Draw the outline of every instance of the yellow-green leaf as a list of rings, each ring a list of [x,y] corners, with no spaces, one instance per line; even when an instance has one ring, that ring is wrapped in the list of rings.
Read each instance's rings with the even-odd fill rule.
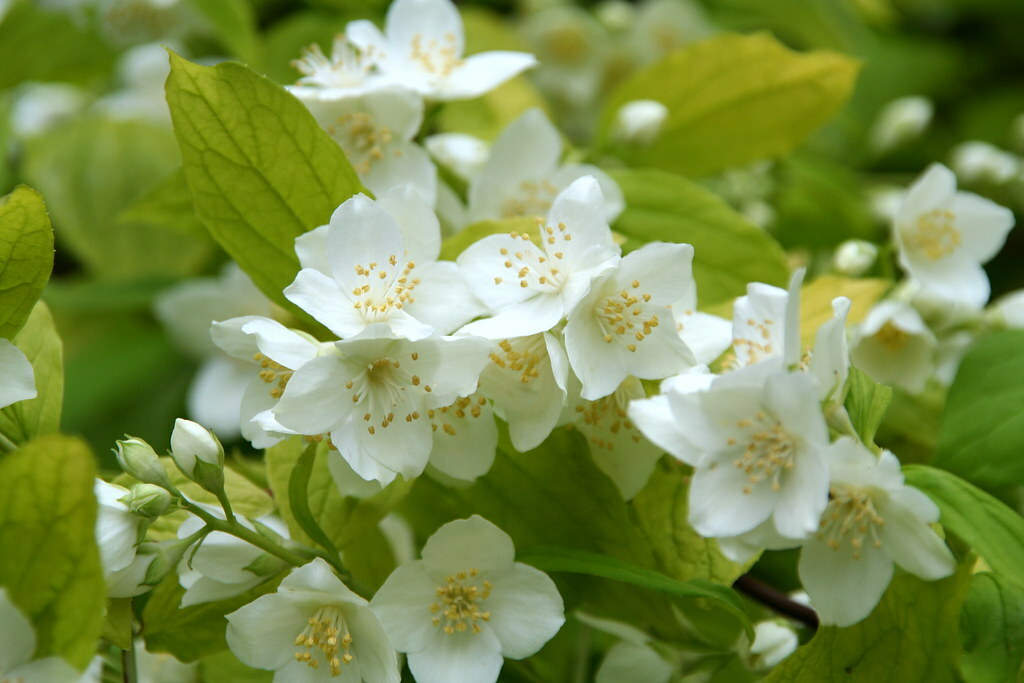
[[[38,438],[0,460],[0,584],[33,624],[37,640],[36,658],[59,654],[78,668],[84,668],[94,654],[103,619],[106,589],[95,536],[97,505],[93,492],[95,473],[92,454],[82,441],[71,437],[51,435]]]
[[[24,444],[38,436],[59,432],[62,413],[64,389],[63,346],[55,327],[52,315],[44,302],[38,301],[27,321],[12,342],[24,353],[32,365],[37,394],[36,398],[15,403],[0,410],[0,432],[16,444]]]
[[[53,233],[42,197],[29,187],[22,185],[0,200],[0,338],[11,339],[23,326],[48,281],[53,265]]]
[[[660,168],[690,175],[701,175],[784,154],[795,147],[835,114],[850,96],[858,67],[854,59],[825,50],[799,54],[787,48],[768,34],[726,35],[711,38],[674,53],[635,74],[614,92],[602,116],[601,140],[632,166]],[[651,144],[640,146],[615,143],[613,128],[618,111],[625,103],[641,99],[657,100],[670,110],[657,137]]]

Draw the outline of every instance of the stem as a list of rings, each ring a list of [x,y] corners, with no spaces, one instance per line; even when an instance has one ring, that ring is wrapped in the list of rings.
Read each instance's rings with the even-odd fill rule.
[[[121,654],[123,678],[124,683],[137,683],[138,679],[137,662],[134,649],[134,636],[128,650],[122,650]]]
[[[789,618],[802,623],[812,630],[818,627],[818,617],[814,610],[789,598],[786,594],[748,574],[742,576],[733,584],[734,588],[781,614]]]
[[[265,537],[243,526],[233,519],[229,520],[221,520],[199,507],[185,501],[182,507],[203,520],[209,529],[224,532],[235,536],[297,567],[307,564],[309,558],[287,549]]]
[[[0,452],[12,452],[18,449],[19,447],[15,442],[10,439],[4,434],[0,433]]]
[[[229,499],[223,487],[215,494],[225,513],[227,522],[235,522],[235,518]]]

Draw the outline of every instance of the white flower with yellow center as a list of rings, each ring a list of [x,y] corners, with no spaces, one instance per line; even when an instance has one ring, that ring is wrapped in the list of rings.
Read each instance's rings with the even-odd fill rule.
[[[0,680],[4,683],[77,683],[81,680],[82,674],[76,671],[63,659],[53,656],[32,661],[32,656],[37,646],[37,640],[32,624],[9,598],[5,588],[0,587]]]
[[[276,444],[292,432],[278,424],[272,424],[266,419],[254,420],[276,405],[295,370],[318,356],[336,354],[337,350],[333,344],[320,342],[304,332],[290,329],[270,319],[256,316],[244,316],[214,323],[210,331],[213,341],[231,357],[249,364],[249,378],[236,419],[240,421],[241,434],[257,448],[267,448]]]
[[[701,453],[690,490],[690,522],[699,533],[708,537],[732,537],[751,531],[770,518],[780,535],[799,540],[814,531],[827,499],[829,478],[824,455],[829,442],[828,431],[819,404],[817,382],[808,374],[783,372],[775,362],[762,362],[714,379],[709,389],[684,395],[692,409],[676,410],[680,430]]]
[[[384,325],[376,325],[358,337],[335,343],[341,355],[319,356],[296,370],[272,413],[274,420],[295,433],[313,436],[329,433],[333,445],[361,477],[387,485],[399,474],[408,479],[419,475],[426,465],[433,444],[431,419],[428,411],[450,406],[459,398],[468,396],[476,390],[478,375],[488,360],[490,342],[476,337],[432,337],[415,341],[390,337]]]
[[[309,313],[342,339],[355,336],[374,323],[385,323],[395,335],[413,339],[424,338],[436,332],[447,333],[479,313],[480,306],[467,288],[461,272],[455,263],[436,261],[440,248],[440,233],[437,218],[421,196],[407,185],[390,190],[376,202],[360,194],[346,201],[334,212],[328,225],[320,227],[296,239],[296,249],[303,267],[292,284],[285,289],[285,296]]]
[[[645,391],[640,381],[634,377],[627,377],[612,393],[594,401],[581,400],[574,408],[576,419],[575,426],[587,439],[591,455],[599,469],[607,475],[617,487],[624,500],[631,500],[646,484],[663,452],[661,448],[646,439],[628,413],[629,405],[634,399],[645,399]]]
[[[7,339],[0,339],[0,409],[19,401],[35,398],[37,394],[32,366],[22,351]]]
[[[531,109],[509,124],[494,143],[488,158],[479,171],[470,181],[468,193],[468,217],[470,221],[521,216],[534,217],[546,217],[557,195],[579,178],[590,175],[598,181],[602,195],[596,199],[606,221],[612,221],[625,208],[621,190],[609,176],[595,166],[584,164],[561,164],[563,145],[561,134],[539,109]]]
[[[289,91],[304,102],[329,101],[358,95],[386,85],[387,81],[381,77],[377,62],[379,56],[372,49],[360,50],[343,33],[334,38],[331,56],[326,56],[318,44],[314,44],[303,50],[302,57],[291,64],[303,75],[295,85],[287,86]]]
[[[928,525],[939,520],[939,509],[923,492],[905,485],[899,462],[891,452],[883,451],[877,458],[862,445],[847,436],[830,446],[827,456],[831,473],[830,498],[816,535],[803,546],[799,563],[800,578],[822,623],[847,627],[867,617],[881,598],[892,577],[894,562],[907,571],[926,580],[936,580],[951,575],[956,565],[950,550]]]
[[[555,635],[564,622],[563,602],[554,584],[544,572],[514,561],[515,549],[509,535],[480,516],[446,523],[425,542],[422,559],[398,566],[370,602],[397,650],[407,653],[409,667],[418,683],[491,683],[497,680],[504,658],[521,659],[533,654]]]
[[[433,435],[433,442],[428,465],[428,472],[443,482],[452,479],[459,481],[472,481],[486,473],[494,462],[498,441],[498,431],[491,405],[483,395],[477,393],[458,398],[451,404],[427,411],[427,418],[430,422]]]
[[[651,243],[623,258],[615,269],[593,281],[590,291],[569,314],[564,333],[566,349],[571,367],[582,382],[582,398],[593,400],[609,395],[630,375],[643,379],[661,379],[678,373],[697,364],[692,352],[678,333],[670,306],[693,284],[691,265],[694,248],[684,244]]]
[[[981,265],[991,259],[1001,248],[1015,220],[1011,211],[975,194],[956,191],[956,177],[950,170],[940,164],[933,164],[909,189],[894,219],[893,230],[901,267],[926,290],[944,299],[970,304],[979,308],[987,301],[990,293],[989,281]]]
[[[762,283],[749,283],[746,295],[735,300],[733,318],[733,343],[736,367],[744,367],[771,358],[782,358],[786,365],[797,364],[800,355],[799,319],[800,289],[804,274],[802,268],[793,274],[787,290]]]
[[[914,308],[907,303],[888,299],[876,305],[854,331],[852,340],[850,357],[854,365],[878,382],[898,387],[912,393],[921,393],[935,370],[936,339]]]
[[[397,683],[400,679],[397,658],[380,622],[365,600],[350,590],[337,578],[324,560],[317,558],[308,564],[294,570],[283,580],[275,593],[263,596],[227,616],[227,642],[233,653],[244,663],[255,668],[274,670],[274,683],[313,683],[317,681],[337,681],[341,683]]]
[[[525,452],[537,447],[545,440],[558,423],[565,403],[568,374],[568,361],[561,345],[552,333],[546,333],[500,340],[491,351],[490,362],[480,375],[480,392],[493,401],[494,411],[507,422],[512,443],[518,451]]]
[[[540,245],[531,235],[515,233],[488,236],[467,248],[457,259],[468,281],[473,283],[475,294],[495,313],[494,317],[476,321],[463,328],[464,332],[494,339],[521,337],[548,331],[562,321],[589,291],[592,282],[618,265],[620,250],[614,242],[601,206],[602,195],[597,180],[584,176],[556,197],[546,222],[540,224]]]
[[[370,21],[351,22],[346,29],[347,36],[364,54],[372,56],[386,79],[419,93],[429,99],[443,101],[474,98],[487,92],[526,69],[536,65],[536,59],[528,53],[505,51],[491,51],[464,57],[464,29],[458,10],[450,0],[395,0],[388,9],[383,35]]]

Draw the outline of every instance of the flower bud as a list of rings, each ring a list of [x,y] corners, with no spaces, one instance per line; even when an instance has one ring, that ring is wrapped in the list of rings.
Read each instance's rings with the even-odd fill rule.
[[[909,96],[896,99],[885,106],[878,116],[871,131],[871,145],[877,152],[886,152],[902,145],[918,137],[930,124],[934,111],[934,106],[930,99],[918,96]]]
[[[960,180],[965,183],[990,182],[998,185],[1007,182],[1017,174],[1022,166],[1020,158],[993,145],[982,141],[969,141],[959,144],[952,152],[951,167]]]
[[[766,670],[772,668],[795,651],[799,643],[796,633],[788,626],[775,621],[763,621],[755,625],[755,638],[749,649],[747,664],[752,670]]]
[[[640,145],[646,145],[653,141],[660,131],[663,124],[669,113],[668,108],[660,102],[653,100],[633,100],[622,106],[618,111],[615,122],[614,135],[619,141]]]
[[[844,242],[837,248],[833,258],[833,268],[841,274],[853,277],[861,275],[873,265],[877,257],[878,249],[875,244],[862,240],[852,239]]]
[[[134,486],[123,500],[132,514],[151,519],[161,516],[169,510],[173,501],[172,495],[166,490],[154,484],[142,483]]]
[[[139,438],[126,435],[126,439],[117,442],[115,451],[115,455],[119,464],[124,471],[139,481],[167,488],[171,486],[165,470],[153,448],[145,441]]]
[[[216,436],[208,429],[192,421],[177,418],[171,437],[171,453],[175,462],[184,475],[207,490],[216,493],[223,490],[224,482],[223,464],[224,460],[224,450]]]

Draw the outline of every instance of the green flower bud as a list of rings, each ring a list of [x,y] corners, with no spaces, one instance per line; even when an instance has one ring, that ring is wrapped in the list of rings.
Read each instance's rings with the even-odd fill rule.
[[[223,466],[224,462],[224,449],[212,431],[192,421],[178,418],[171,436],[171,456],[184,475],[207,490],[216,493],[223,492],[224,480]]]
[[[140,481],[166,488],[170,488],[171,484],[157,454],[147,442],[139,438],[126,435],[126,439],[118,441],[114,452],[119,464],[124,471]]]
[[[142,483],[134,486],[123,500],[133,514],[152,519],[165,514],[170,508],[173,502],[173,497],[168,491],[154,484]]]

